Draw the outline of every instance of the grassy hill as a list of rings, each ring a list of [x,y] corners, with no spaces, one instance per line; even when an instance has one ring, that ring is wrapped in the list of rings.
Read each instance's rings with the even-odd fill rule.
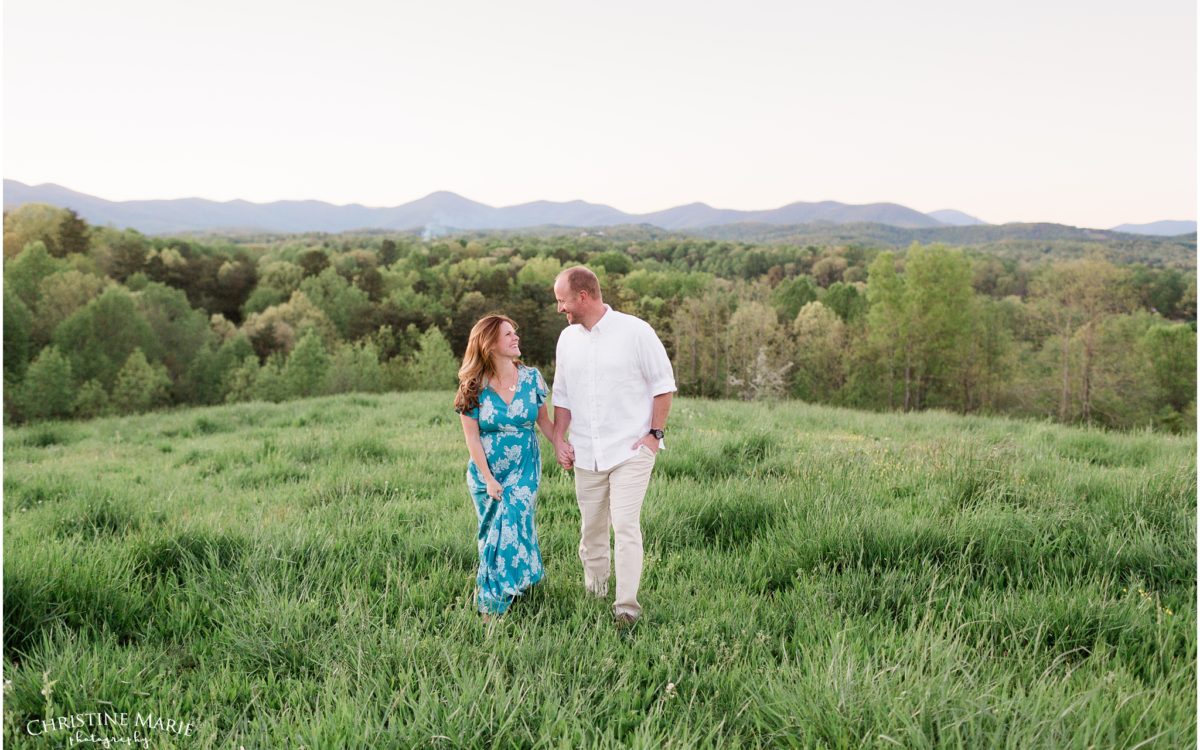
[[[249,404],[6,430],[4,438],[5,743],[11,747],[66,747],[70,729],[29,736],[28,721],[95,711],[129,712],[129,736],[138,713],[195,723],[190,738],[142,728],[142,735],[183,748],[818,746],[853,747],[1190,747],[1196,743],[1195,439],[1146,434],[1108,434],[1045,424],[939,414],[880,415],[787,403],[772,405],[678,400],[643,514],[646,555],[642,622],[627,636],[613,630],[606,605],[582,592],[573,486],[547,452],[537,520],[548,578],[488,631],[473,607],[476,520],[463,483],[467,456],[448,392],[344,396],[281,404]]]

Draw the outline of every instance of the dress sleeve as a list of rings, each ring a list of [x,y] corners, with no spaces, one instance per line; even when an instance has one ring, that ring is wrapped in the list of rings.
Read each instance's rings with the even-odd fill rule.
[[[536,407],[540,408],[544,403],[548,394],[548,389],[547,385],[538,369],[534,368],[533,372],[535,381],[534,386],[536,397]]]
[[[480,407],[478,402],[475,407],[466,411],[456,408],[455,412],[461,415],[464,415],[477,421],[479,420],[479,415]]]

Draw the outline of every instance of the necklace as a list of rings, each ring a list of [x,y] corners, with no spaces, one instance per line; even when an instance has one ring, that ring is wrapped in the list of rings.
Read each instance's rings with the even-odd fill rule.
[[[519,375],[516,381],[515,379],[511,386],[507,386],[507,390],[510,392],[515,392],[517,388],[517,383],[519,380]],[[498,384],[499,382],[499,378],[497,378]]]

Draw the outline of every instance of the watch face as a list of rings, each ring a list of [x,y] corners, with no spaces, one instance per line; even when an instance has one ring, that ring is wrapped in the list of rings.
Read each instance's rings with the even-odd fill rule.
[[[657,429],[651,429],[649,434],[658,439],[663,439],[664,435],[664,431]]]

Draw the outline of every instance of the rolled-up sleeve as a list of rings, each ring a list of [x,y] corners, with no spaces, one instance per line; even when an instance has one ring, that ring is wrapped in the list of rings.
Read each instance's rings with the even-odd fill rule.
[[[564,372],[564,347],[563,336],[560,335],[556,348],[556,359],[552,390],[552,401],[555,408],[570,409],[566,379]]]
[[[664,346],[650,325],[646,324],[641,329],[637,341],[637,355],[643,376],[650,389],[651,394],[655,396],[677,391],[673,372],[673,368]]]

